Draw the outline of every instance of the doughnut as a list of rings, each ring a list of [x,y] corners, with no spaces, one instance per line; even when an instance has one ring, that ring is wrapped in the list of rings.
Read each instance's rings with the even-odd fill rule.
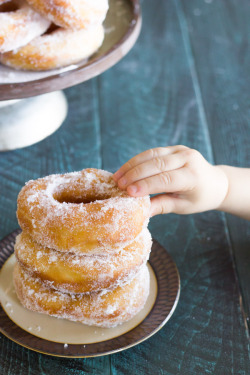
[[[108,8],[108,0],[27,0],[30,5],[37,11],[57,25],[63,27],[63,28],[78,29],[86,28],[93,25],[97,24],[101,24],[105,19]]]
[[[85,324],[106,327],[113,327],[126,321],[131,319],[143,308],[149,293],[149,273],[146,265],[143,265],[132,281],[122,287],[120,286],[111,291],[106,290],[99,292],[87,294],[66,294],[46,287],[36,278],[31,277],[24,272],[17,263],[14,269],[14,283],[16,292],[19,299],[23,306],[30,310],[69,320],[81,322]]]
[[[76,172],[58,175],[53,175],[29,181],[23,188],[18,196],[17,217],[22,230],[43,246],[63,252],[70,252],[82,254],[114,254],[121,248],[132,242],[148,224],[150,212],[150,201],[149,196],[134,198],[118,188],[112,178],[112,174],[106,171],[91,168]]]
[[[24,70],[43,71],[67,66],[78,62],[91,56],[102,44],[104,37],[104,30],[102,24],[88,29],[84,29],[76,31],[67,29],[57,28],[34,39],[29,43],[24,46],[13,51],[7,52],[0,55],[0,61],[4,64],[13,68]]]
[[[14,0],[2,5],[5,1],[0,2],[0,53],[7,52],[18,48],[28,43],[45,32],[49,28],[50,22],[32,9],[22,0]]]
[[[152,242],[150,232],[145,228],[135,241],[121,250],[118,254],[103,256],[96,255],[92,256],[81,256],[68,253],[61,253],[55,250],[45,248],[33,241],[29,235],[22,233],[17,237],[15,247],[15,255],[18,262],[25,271],[25,272],[34,277],[38,277],[42,283],[61,292],[74,293],[83,293],[95,291],[99,291],[103,289],[112,289],[121,284],[126,283],[135,276],[142,264],[148,260]]]

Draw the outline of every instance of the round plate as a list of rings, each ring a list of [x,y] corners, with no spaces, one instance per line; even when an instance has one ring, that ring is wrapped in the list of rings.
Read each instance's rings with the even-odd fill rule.
[[[158,293],[153,307],[144,320],[131,330],[117,337],[101,342],[83,345],[81,344],[72,344],[65,346],[64,344],[45,340],[33,335],[17,326],[7,315],[0,305],[0,330],[6,337],[23,346],[32,350],[49,355],[65,357],[92,357],[110,354],[127,349],[142,342],[152,336],[164,326],[174,312],[178,302],[180,290],[180,283],[179,274],[175,264],[167,252],[157,241],[153,240],[153,244],[150,259],[150,264],[156,276],[158,287]],[[15,239],[20,230],[16,230],[1,241],[0,242],[0,269],[11,255],[14,249]]]
[[[141,20],[139,0],[109,0],[110,7],[104,22],[105,34],[104,42],[98,51],[88,59],[65,68],[52,71],[38,72],[26,72],[14,70],[0,65],[0,100],[19,99],[42,94],[63,89],[80,83],[100,74],[112,66],[125,56],[135,43],[139,34],[141,27]]]

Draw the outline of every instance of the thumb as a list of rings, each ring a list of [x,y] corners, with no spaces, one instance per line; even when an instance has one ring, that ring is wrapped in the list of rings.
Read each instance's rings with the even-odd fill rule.
[[[151,211],[150,213],[151,217],[156,216],[154,215],[173,213],[179,214],[183,214],[188,213],[187,210],[187,201],[174,195],[170,194],[161,194],[151,198]]]

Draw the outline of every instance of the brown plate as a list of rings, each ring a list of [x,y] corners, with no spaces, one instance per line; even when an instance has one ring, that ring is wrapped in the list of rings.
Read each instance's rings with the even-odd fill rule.
[[[175,264],[167,252],[158,242],[154,240],[150,260],[150,264],[154,272],[157,282],[157,295],[155,301],[150,308],[148,315],[134,327],[120,335],[107,340],[84,345],[84,341],[80,344],[67,344],[46,340],[28,332],[21,328],[12,321],[5,312],[1,305],[0,307],[0,330],[6,337],[23,346],[32,350],[49,355],[65,357],[92,357],[110,354],[127,349],[142,342],[152,336],[164,326],[174,312],[178,302],[180,290],[180,281],[178,271]],[[0,269],[13,253],[15,239],[20,230],[16,230],[1,241],[0,242]],[[92,333],[97,332],[95,326]],[[71,322],[71,324],[80,324],[76,323]],[[56,318],[48,317],[54,319]]]
[[[19,99],[38,95],[66,88],[78,84],[87,80],[100,74],[115,64],[128,53],[135,43],[140,32],[141,26],[141,18],[139,0],[109,0],[110,7],[104,25],[106,31],[103,44],[99,50],[92,56],[87,61],[85,60],[64,69],[37,73],[37,72],[24,72],[11,69],[7,69],[0,65],[0,100]],[[8,76],[8,72],[12,82],[8,84]]]

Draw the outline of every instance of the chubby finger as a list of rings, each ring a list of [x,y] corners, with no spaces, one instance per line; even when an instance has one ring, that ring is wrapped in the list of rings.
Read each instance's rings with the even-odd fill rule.
[[[178,214],[185,214],[189,213],[188,210],[190,205],[188,201],[170,194],[161,194],[151,198],[151,209],[150,213],[151,217],[161,214],[175,213]]]
[[[131,169],[138,165],[154,158],[169,154],[177,151],[183,148],[187,148],[186,146],[178,145],[177,146],[161,147],[150,149],[143,152],[137,155],[132,158],[121,167],[118,171],[114,173],[113,177],[116,182],[126,173]]]
[[[185,151],[181,151],[167,155],[165,155],[151,159],[138,165],[137,165],[125,173],[117,182],[118,186],[122,189],[126,189],[130,185],[140,180],[147,178],[151,176],[157,175],[163,172],[169,171],[180,168],[184,166],[186,162],[186,155]]]
[[[191,172],[188,168],[184,167],[182,168],[164,172],[141,180],[135,182],[127,187],[127,191],[130,196],[137,197],[152,194],[169,193],[173,193],[177,192],[186,191],[194,187],[194,178]]]

